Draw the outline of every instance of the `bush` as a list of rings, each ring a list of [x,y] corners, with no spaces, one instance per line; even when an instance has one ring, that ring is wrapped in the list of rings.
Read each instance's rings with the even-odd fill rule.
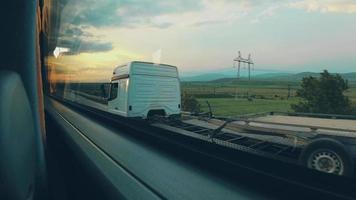
[[[182,110],[185,111],[196,113],[202,112],[201,111],[201,106],[197,99],[192,95],[187,93],[183,93],[182,98]]]
[[[352,110],[350,100],[343,94],[348,88],[348,82],[339,75],[333,75],[329,73],[325,70],[319,78],[311,77],[312,76],[303,78],[301,85],[301,89],[297,90],[296,96],[302,98],[302,101],[297,104],[292,104],[292,109],[297,112],[319,113],[332,114],[350,114]]]

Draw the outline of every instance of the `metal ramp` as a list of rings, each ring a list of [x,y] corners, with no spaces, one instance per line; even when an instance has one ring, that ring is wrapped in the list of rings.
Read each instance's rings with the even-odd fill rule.
[[[301,150],[300,146],[296,145],[292,140],[289,144],[284,144],[280,142],[275,142],[272,140],[265,140],[265,136],[261,136],[254,134],[244,133],[240,133],[232,131],[224,128],[230,122],[226,122],[220,126],[215,126],[215,127],[202,124],[187,123],[186,121],[178,120],[172,120],[161,118],[152,121],[151,125],[171,132],[184,135],[198,139],[228,148],[232,149],[251,153],[266,157],[287,161],[295,163],[298,159]],[[273,136],[276,138],[279,136]]]

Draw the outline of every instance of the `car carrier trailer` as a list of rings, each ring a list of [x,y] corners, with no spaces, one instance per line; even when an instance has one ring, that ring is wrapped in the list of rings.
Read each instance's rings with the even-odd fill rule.
[[[351,176],[355,176],[356,146],[356,117],[350,116],[305,114],[287,113],[280,113],[272,112],[241,116],[233,118],[229,117],[215,117],[210,113],[206,113],[197,115],[183,112],[181,118],[155,115],[147,119],[141,119],[143,124],[149,121],[151,126],[176,134],[180,134],[210,143],[228,148],[278,160],[303,166],[323,172],[340,175]],[[89,98],[85,95],[77,92],[70,91],[75,97],[65,99],[73,101],[107,112],[107,108],[105,104],[98,103],[94,98]],[[128,118],[117,114],[118,119],[121,117]],[[131,120],[141,120],[136,118]],[[73,95],[66,95],[69,97]]]
[[[89,106],[115,115],[119,118],[129,118],[133,120],[141,120],[143,124],[149,121],[151,126],[177,134],[181,134],[228,148],[300,165],[323,172],[340,175],[355,176],[356,140],[356,116],[328,115],[318,114],[278,113],[272,112],[241,116],[233,118],[229,117],[214,117],[211,111],[206,113],[194,114],[181,112],[180,85],[177,67],[169,65],[158,65],[151,63],[134,61],[127,64],[116,67],[110,84],[110,94],[107,99],[99,98],[80,91],[70,90],[64,92],[65,99]],[[177,118],[180,114],[183,116]]]
[[[327,115],[319,115],[319,118],[315,115],[311,117],[300,114],[292,114],[295,116],[285,113],[277,113],[271,112],[245,116],[234,118],[223,118],[208,116],[203,117],[199,116],[186,115],[183,119],[169,119],[159,117],[153,120],[151,125],[172,132],[192,137],[229,148],[279,160],[300,165],[323,172],[333,174],[349,176],[354,176],[355,172],[354,164],[356,159],[356,120],[350,119],[336,119],[335,115],[328,115],[333,119],[326,119]],[[351,116],[336,116],[346,118]]]

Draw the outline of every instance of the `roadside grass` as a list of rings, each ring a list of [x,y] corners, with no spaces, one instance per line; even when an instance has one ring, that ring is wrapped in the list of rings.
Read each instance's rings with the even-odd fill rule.
[[[287,98],[288,94],[288,85],[259,85],[261,84],[253,85],[235,85],[227,84],[223,85],[217,84],[182,84],[182,92],[195,95],[197,97],[212,97],[210,98],[217,97],[235,97],[236,95],[239,97],[250,95],[254,95],[260,98],[268,99],[277,97],[282,98]],[[291,96],[295,96],[296,88],[291,86],[290,93]]]
[[[198,100],[201,105],[201,109],[204,111],[209,111],[206,101],[210,103],[212,110],[213,114],[217,116],[234,116],[246,114],[275,111],[278,112],[292,112],[291,104],[296,103],[298,100],[295,98],[287,100],[277,100],[257,99],[253,99],[251,102],[246,99],[224,98],[198,98]]]

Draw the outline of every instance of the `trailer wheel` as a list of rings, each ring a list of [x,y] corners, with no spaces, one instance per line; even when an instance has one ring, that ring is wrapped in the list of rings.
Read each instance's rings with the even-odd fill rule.
[[[338,175],[351,176],[353,172],[353,164],[350,155],[345,148],[343,144],[336,140],[327,138],[319,139],[312,142],[308,145],[304,149],[301,154],[300,158],[300,162],[302,165],[312,169],[327,173],[334,174]]]

